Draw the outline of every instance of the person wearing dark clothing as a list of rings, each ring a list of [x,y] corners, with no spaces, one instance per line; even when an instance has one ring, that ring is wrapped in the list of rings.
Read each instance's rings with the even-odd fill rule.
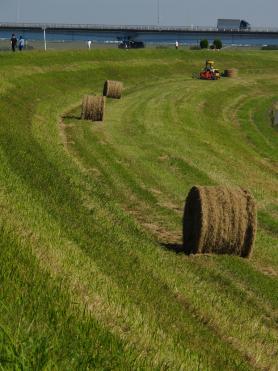
[[[11,42],[12,51],[15,52],[15,51],[17,44],[17,39],[14,33],[13,35],[12,33]]]

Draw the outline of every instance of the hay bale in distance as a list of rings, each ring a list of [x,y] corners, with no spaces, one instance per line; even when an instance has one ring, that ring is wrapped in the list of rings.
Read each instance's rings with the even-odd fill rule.
[[[228,69],[224,70],[224,76],[227,77],[233,78],[237,77],[238,73],[237,69],[231,68],[233,69]]]
[[[278,102],[277,102],[273,105],[272,112],[272,122],[273,126],[278,127]]]
[[[122,94],[123,88],[123,83],[119,81],[106,80],[104,84],[103,95],[109,98],[111,98],[120,99]]]
[[[249,192],[240,188],[230,188],[222,186],[215,187],[197,186],[193,186],[187,197],[184,211],[183,226],[183,244],[186,253],[213,253],[238,255],[242,257],[249,257],[252,251],[256,233],[257,219],[255,201]]]
[[[85,95],[83,98],[82,107],[81,118],[84,120],[99,121],[103,121],[104,116],[105,102],[105,97],[101,96],[97,96]]]

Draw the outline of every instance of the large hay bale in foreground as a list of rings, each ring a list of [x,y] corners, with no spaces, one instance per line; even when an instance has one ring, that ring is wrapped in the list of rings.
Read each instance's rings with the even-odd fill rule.
[[[111,98],[120,99],[122,94],[123,88],[123,83],[119,81],[106,80],[104,84],[103,95],[109,98]]]
[[[186,253],[213,253],[238,255],[242,257],[249,257],[252,250],[255,238],[257,221],[256,216],[256,207],[254,199],[248,191],[240,188],[230,188],[222,186],[213,187],[199,186],[194,186],[190,191],[187,197],[184,211],[183,226],[183,242]]]
[[[224,70],[224,76],[227,77],[233,78],[237,77],[238,73],[237,69],[231,68],[233,69],[228,69]]]
[[[83,98],[82,107],[81,118],[85,120],[98,121],[103,121],[104,116],[105,102],[105,97],[101,96],[97,96],[85,95]]]

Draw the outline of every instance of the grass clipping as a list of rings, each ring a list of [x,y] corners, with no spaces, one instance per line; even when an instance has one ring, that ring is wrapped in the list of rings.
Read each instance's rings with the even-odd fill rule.
[[[190,191],[187,197],[184,211],[183,226],[183,238],[184,248],[187,254],[206,253],[213,253],[238,255],[242,257],[250,257],[255,239],[257,222],[256,207],[255,201],[249,192],[240,188],[230,188],[222,186],[213,187],[199,186],[194,186]]]
[[[123,83],[119,81],[106,80],[104,84],[103,95],[109,98],[121,99],[123,88]]]
[[[83,98],[82,107],[81,118],[84,120],[99,121],[103,121],[104,117],[105,103],[105,97],[101,96],[97,96],[85,95]]]

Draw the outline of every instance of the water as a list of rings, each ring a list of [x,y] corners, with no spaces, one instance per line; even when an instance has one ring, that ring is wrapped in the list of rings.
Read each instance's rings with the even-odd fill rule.
[[[244,34],[244,35],[217,33],[212,34],[186,33],[169,33],[141,32],[140,33],[132,32],[115,31],[105,32],[100,32],[85,30],[62,31],[50,30],[46,30],[46,37],[48,41],[62,41],[67,42],[91,40],[95,43],[116,43],[120,40],[125,39],[128,37],[148,43],[155,44],[174,44],[177,39],[181,45],[199,45],[200,39],[207,39],[211,44],[215,38],[221,38],[223,45],[242,45],[251,46],[274,45],[278,45],[278,34],[272,35]],[[43,30],[38,30],[22,31],[18,30],[13,32],[18,36],[22,35],[26,40],[43,41]],[[0,39],[10,39],[12,31],[0,30]]]

